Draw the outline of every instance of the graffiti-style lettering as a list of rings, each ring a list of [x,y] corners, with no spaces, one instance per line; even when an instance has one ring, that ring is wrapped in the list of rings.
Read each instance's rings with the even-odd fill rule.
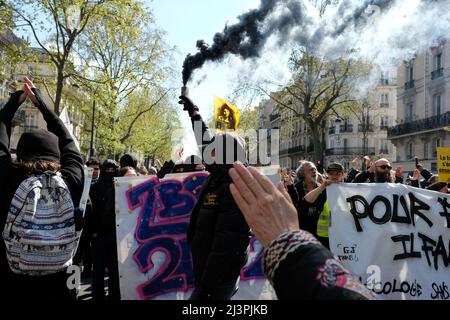
[[[403,293],[408,294],[413,297],[422,295],[422,287],[415,279],[414,282],[409,283],[408,281],[404,281],[399,284],[396,279],[392,279],[394,280],[392,282],[388,281],[382,284],[381,285],[381,289],[377,290],[378,289],[374,288],[371,290],[378,294],[383,294],[387,295],[393,293]]]
[[[438,270],[438,261],[440,256],[446,268],[448,267],[450,262],[450,241],[448,246],[448,253],[445,246],[443,239],[441,234],[437,242],[422,233],[418,233],[419,238],[422,240],[422,250],[425,254],[429,266],[431,266],[430,252],[434,259],[433,261],[435,270]]]
[[[240,276],[241,280],[261,279],[265,278],[265,274],[264,274],[262,261],[263,257],[263,251],[262,246],[254,236],[250,241],[249,248],[250,246],[250,252],[256,252],[256,248],[255,243],[259,244],[259,250],[253,260],[246,266],[241,269]]]
[[[404,196],[393,195],[392,206],[390,199],[380,195],[376,195],[370,203],[363,197],[359,195],[355,195],[346,199],[346,201],[350,203],[351,208],[350,213],[352,214],[357,232],[361,232],[363,231],[360,220],[368,217],[373,223],[381,225],[391,222],[411,224],[415,227],[415,216],[420,217],[431,228],[433,224],[423,211],[427,211],[430,210],[430,206],[416,197],[411,191],[408,195],[409,199],[409,210],[408,208]],[[375,216],[375,206],[383,206],[383,213],[381,217]],[[399,201],[406,215],[403,217],[398,215],[398,203]]]
[[[414,234],[412,233],[409,235],[399,235],[391,237],[394,243],[395,242],[402,242],[403,248],[403,252],[404,253],[395,255],[393,261],[397,260],[409,258],[419,258],[422,256],[420,252],[416,251],[414,251]],[[410,242],[409,251],[406,245],[406,242]]]
[[[146,242],[138,249],[134,255],[134,259],[137,263],[141,273],[145,273],[154,268],[154,265],[151,259],[155,252],[163,252],[165,256],[164,264],[159,268],[156,274],[148,281],[138,286],[137,290],[140,297],[144,299],[151,299],[159,295],[174,291],[181,291],[186,292],[191,288],[194,280],[191,264],[189,247],[185,238],[180,240],[166,236],[162,236]]]
[[[450,228],[450,212],[447,210],[450,209],[450,202],[449,204],[447,198],[438,198],[438,202],[442,205],[443,211],[438,213],[441,215],[441,216],[446,218],[447,228]]]
[[[432,288],[434,292],[430,294],[431,299],[436,300],[438,299],[443,300],[447,300],[450,298],[450,294],[449,293],[448,288],[445,282],[442,282],[439,286],[439,284],[433,282],[432,287]]]
[[[141,208],[137,222],[135,233],[135,239],[140,244],[133,257],[139,268],[140,272],[147,273],[155,268],[152,258],[156,252],[164,253],[164,262],[149,280],[138,286],[137,291],[141,299],[151,299],[159,295],[173,291],[187,291],[193,287],[193,275],[190,252],[186,237],[190,214],[197,200],[200,188],[208,173],[197,173],[186,177],[183,181],[175,180],[166,180],[160,181],[155,177],[127,191],[126,195],[130,210]]]

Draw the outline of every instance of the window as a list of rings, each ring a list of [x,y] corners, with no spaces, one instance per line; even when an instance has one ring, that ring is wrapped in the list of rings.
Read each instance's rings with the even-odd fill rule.
[[[405,122],[409,122],[413,121],[414,117],[414,107],[413,103],[409,103],[406,105],[405,116]]]
[[[389,117],[387,116],[382,116],[380,120],[380,129],[382,130],[386,130],[388,128],[389,124]]]
[[[441,95],[439,94],[437,94],[433,96],[433,116],[437,116],[441,114]]]
[[[385,94],[381,94],[380,99],[380,107],[383,108],[388,108],[389,106],[389,94],[387,93],[383,93]]]
[[[389,83],[389,72],[387,71],[383,71],[385,72],[381,72],[381,77],[380,79],[381,85],[388,85]]]
[[[413,158],[414,156],[414,146],[412,142],[408,142],[410,143],[407,143],[406,148],[406,160],[409,160]]]
[[[433,70],[431,74],[431,76],[432,80],[443,76],[442,59],[442,53],[438,53],[434,55],[433,56]]]
[[[388,144],[388,140],[386,139],[381,139],[380,142],[380,148],[379,153],[381,154],[385,154],[383,155],[389,154]]]
[[[424,159],[428,159],[429,154],[428,153],[429,146],[428,142],[425,142],[424,145],[424,149],[423,153]]]
[[[434,139],[432,154],[432,156],[433,158],[437,158],[437,148],[441,146],[441,139],[439,138],[438,138]]]
[[[30,113],[26,115],[26,126],[31,127],[35,127],[36,125],[36,117],[35,113]]]
[[[414,77],[414,69],[413,62],[411,61],[407,69],[407,80],[409,81],[413,81]]]
[[[442,53],[439,53],[433,56],[433,64],[434,70],[438,70],[442,67],[441,63],[442,59]]]

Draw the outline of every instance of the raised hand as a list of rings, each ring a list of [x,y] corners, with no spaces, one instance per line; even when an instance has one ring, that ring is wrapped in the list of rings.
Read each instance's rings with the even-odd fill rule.
[[[34,104],[37,104],[38,102],[36,96],[32,90],[32,89],[36,89],[36,87],[34,84],[29,78],[25,77],[24,78],[25,83],[24,86],[24,90],[27,95]]]
[[[230,185],[230,190],[233,197],[244,216],[251,229],[265,247],[273,240],[283,233],[290,230],[299,230],[297,211],[293,205],[289,196],[282,182],[275,187],[269,179],[252,167],[247,168],[238,162],[233,164],[233,168],[229,170],[229,174],[233,181]]]

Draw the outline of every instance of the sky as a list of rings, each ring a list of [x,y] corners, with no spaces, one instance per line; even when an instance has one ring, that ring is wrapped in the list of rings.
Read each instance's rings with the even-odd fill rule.
[[[146,0],[147,4],[152,8],[158,26],[167,32],[166,40],[169,44],[178,47],[178,53],[176,58],[180,68],[180,76],[181,78],[182,64],[185,58],[188,53],[194,54],[198,51],[195,46],[197,40],[202,39],[211,44],[213,36],[217,32],[222,31],[226,23],[232,23],[236,18],[240,14],[251,8],[255,7],[259,4],[259,0],[229,0],[225,1],[211,0],[192,0],[188,1],[184,0]],[[233,71],[227,63],[208,65],[194,75],[201,75],[206,72],[208,77],[197,86],[189,85],[189,94],[194,101],[199,107],[201,112],[205,113],[212,114],[213,99],[215,95],[223,97],[231,90],[228,85],[232,79]],[[181,89],[182,84],[180,79],[179,85]]]
[[[167,33],[165,39],[171,46],[176,46],[178,50],[175,56],[180,72],[179,84],[169,84],[175,87],[179,85],[181,91],[182,83],[181,79],[182,63],[188,53],[194,54],[197,52],[196,45],[197,40],[202,39],[211,44],[214,33],[222,31],[226,23],[230,24],[236,21],[236,17],[247,10],[258,6],[259,0],[228,0],[224,1],[212,0],[145,0],[146,4],[152,8],[156,24]],[[194,79],[207,73],[207,77],[198,85],[194,85],[195,81],[189,84],[189,96],[199,107],[201,114],[212,118],[214,96],[225,97],[232,89],[232,82],[235,71],[228,62],[207,65],[194,73]],[[185,127],[184,134],[185,138],[183,142],[185,155],[196,153],[195,142],[188,115],[184,112],[179,112],[182,125]]]

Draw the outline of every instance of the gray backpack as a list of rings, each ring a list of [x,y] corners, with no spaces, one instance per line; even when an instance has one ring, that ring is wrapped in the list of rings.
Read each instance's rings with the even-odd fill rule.
[[[10,206],[3,234],[9,266],[14,273],[38,276],[51,274],[63,271],[72,264],[72,260],[77,248],[79,236],[75,229],[74,212],[74,205],[68,188],[60,173],[48,172],[30,177],[22,182],[15,193]]]

